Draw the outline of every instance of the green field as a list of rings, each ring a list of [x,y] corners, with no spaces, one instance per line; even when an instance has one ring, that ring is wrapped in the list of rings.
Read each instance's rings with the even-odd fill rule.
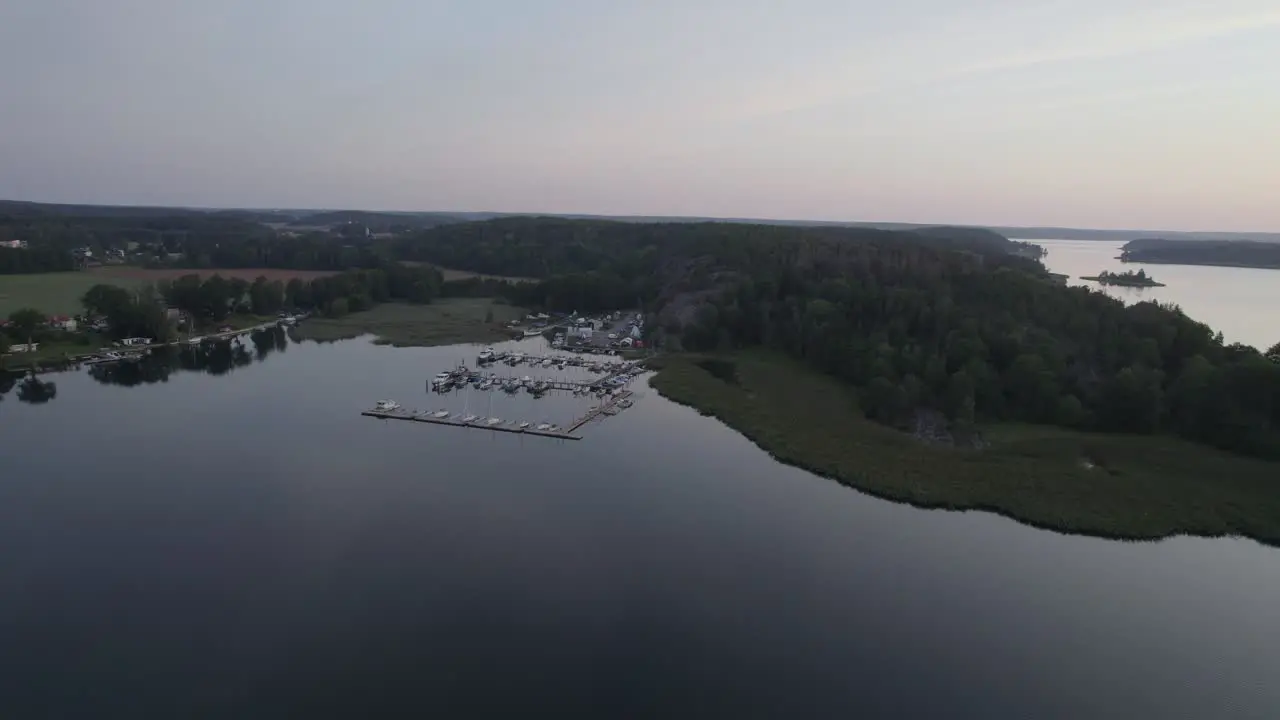
[[[328,341],[353,338],[367,333],[377,336],[376,342],[404,347],[415,346],[429,346],[471,342],[480,343],[499,341],[511,337],[502,325],[510,320],[523,317],[525,311],[508,305],[498,304],[489,299],[457,298],[440,300],[424,305],[386,303],[367,311],[354,313],[338,318],[312,318],[302,323],[293,333],[295,338]],[[493,323],[485,322],[490,310],[493,315]]]
[[[1181,534],[1208,536],[1241,535],[1280,545],[1280,465],[1232,455],[1170,437],[1090,434],[1043,426],[1005,426],[983,429],[990,446],[982,450],[929,446],[910,436],[864,419],[851,388],[783,358],[765,354],[742,354],[722,358],[666,357],[652,384],[662,395],[716,417],[744,434],[781,461],[800,466],[876,496],[929,508],[992,511],[1032,525],[1061,531],[1119,538],[1152,539]]]
[[[73,315],[84,311],[79,300],[89,288],[96,284],[106,282],[123,287],[136,287],[146,284],[146,280],[123,278],[104,279],[100,276],[87,272],[67,272],[21,275],[0,275],[0,316],[6,317],[15,310],[28,307],[34,308],[48,315]]]

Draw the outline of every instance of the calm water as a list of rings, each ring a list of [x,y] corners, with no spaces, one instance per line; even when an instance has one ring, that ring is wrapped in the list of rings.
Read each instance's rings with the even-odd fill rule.
[[[1280,270],[1135,263],[1124,263],[1118,260],[1123,242],[1044,240],[1034,241],[1050,251],[1043,263],[1052,271],[1071,275],[1070,284],[1093,287],[1128,302],[1151,300],[1179,305],[1188,315],[1222,332],[1228,342],[1242,342],[1265,350],[1280,340],[1280,324],[1276,321],[1274,309],[1280,305]],[[1131,288],[1107,286],[1080,280],[1080,276],[1093,276],[1104,270],[1116,272],[1143,269],[1166,287],[1150,288]]]
[[[587,439],[576,443],[362,418],[358,412],[385,397],[423,408],[488,405],[488,399],[427,397],[424,378],[475,353],[475,348],[395,349],[356,342],[267,346],[260,362],[247,355],[207,371],[174,372],[155,384],[107,385],[83,372],[57,375],[57,397],[40,405],[20,402],[14,389],[0,403],[0,718],[692,717],[1273,718],[1280,716],[1280,552],[1249,541],[1188,539],[1139,544],[1055,535],[986,514],[924,511],[879,501],[778,463],[721,424],[646,391],[634,408],[586,429]],[[497,396],[492,414],[563,421],[589,401]]]

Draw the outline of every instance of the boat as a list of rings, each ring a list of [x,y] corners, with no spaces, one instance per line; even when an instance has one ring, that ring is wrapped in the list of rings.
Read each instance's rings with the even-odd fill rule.
[[[468,424],[473,422],[477,420],[478,416],[474,414],[468,414],[462,418],[462,422]]]
[[[432,416],[439,419],[443,419],[448,417],[449,411],[445,409],[442,409],[432,413]]]
[[[520,381],[524,386],[529,386],[534,382],[530,376],[526,375]]]
[[[501,419],[496,417],[491,417],[487,419],[486,424],[490,426],[495,426],[501,423]]]
[[[384,412],[397,410],[401,407],[397,402],[390,400],[381,400],[376,403],[375,408],[378,411],[382,411]]]
[[[530,423],[527,421],[521,421],[518,426],[520,430],[525,430],[530,427]]]
[[[552,425],[545,423],[541,423],[535,427],[540,431],[546,431],[551,429]]]
[[[634,403],[628,399],[624,399],[619,401],[618,401],[617,405],[624,409],[631,407]]]
[[[492,380],[484,379],[478,386],[480,390],[485,391],[490,390],[493,384]]]
[[[534,337],[542,335],[542,330],[538,329],[528,329],[523,332],[523,337]]]
[[[434,387],[441,387],[451,382],[451,377],[449,373],[445,372],[441,372],[434,376],[431,381],[431,385]]]
[[[490,346],[480,352],[477,359],[479,363],[488,363],[493,362],[495,355],[494,351]]]

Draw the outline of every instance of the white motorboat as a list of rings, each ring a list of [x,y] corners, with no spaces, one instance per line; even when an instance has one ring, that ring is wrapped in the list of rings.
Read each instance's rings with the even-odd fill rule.
[[[518,426],[520,430],[524,430],[529,428],[531,424],[527,421],[521,421]]]
[[[433,417],[440,419],[443,419],[449,416],[449,411],[445,409],[442,409],[432,413]]]
[[[447,384],[451,381],[451,377],[449,373],[445,372],[441,372],[434,376],[431,381],[431,385],[434,387],[441,387]]]
[[[545,431],[550,430],[552,426],[547,423],[541,423],[535,427],[540,431]]]
[[[375,409],[379,411],[391,411],[399,409],[401,406],[397,402],[390,400],[383,400],[376,403]]]
[[[493,361],[495,356],[494,350],[491,348],[486,348],[480,352],[477,359],[479,363],[488,363]]]
[[[527,375],[521,378],[521,383],[526,386],[530,386],[533,382],[532,378]]]
[[[491,417],[487,419],[486,424],[490,426],[494,426],[501,423],[501,419],[496,417]]]
[[[476,421],[478,418],[478,416],[474,414],[469,414],[464,416],[462,420],[463,423],[469,424]]]

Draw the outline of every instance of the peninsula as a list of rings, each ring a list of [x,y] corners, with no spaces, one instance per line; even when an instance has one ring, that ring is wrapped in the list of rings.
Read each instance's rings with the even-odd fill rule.
[[[1144,270],[1138,270],[1137,272],[1129,271],[1118,273],[1103,271],[1095,276],[1082,276],[1081,279],[1107,285],[1131,287],[1163,287],[1164,285],[1147,276]]]

